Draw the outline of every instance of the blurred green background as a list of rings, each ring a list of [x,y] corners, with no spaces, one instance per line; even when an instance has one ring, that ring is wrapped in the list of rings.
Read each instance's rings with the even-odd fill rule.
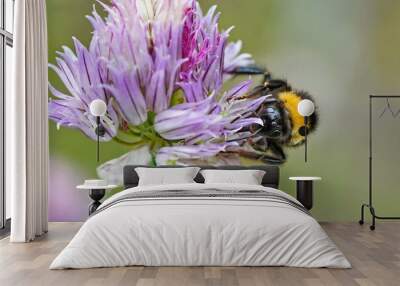
[[[288,162],[281,168],[281,189],[291,194],[295,191],[294,183],[288,180],[289,176],[309,175],[320,176],[324,179],[316,184],[313,214],[319,221],[358,221],[360,204],[367,199],[368,185],[368,94],[400,94],[400,0],[338,0],[332,1],[310,0],[225,0],[215,1],[205,0],[200,2],[204,10],[216,3],[221,14],[221,24],[224,29],[233,25],[232,40],[241,39],[244,43],[244,51],[251,53],[260,65],[264,65],[278,77],[286,78],[295,88],[309,91],[316,99],[321,119],[317,132],[309,139],[309,163],[304,163],[303,148],[290,149]],[[50,125],[51,171],[49,200],[50,204],[49,220],[58,221],[83,220],[87,214],[87,194],[76,191],[74,187],[86,178],[96,177],[95,142],[88,139],[78,131],[64,128],[58,131],[52,121]],[[395,120],[388,117],[378,118],[385,105],[383,100],[374,105],[375,145],[374,149],[375,163],[374,172],[375,201],[379,216],[400,214],[399,166],[400,116]],[[95,0],[47,0],[48,17],[49,61],[54,63],[55,53],[63,45],[72,46],[72,35],[78,38],[85,44],[89,43],[92,29],[84,16],[90,14]],[[126,153],[129,149],[114,143],[101,144],[102,163]],[[50,71],[49,79],[57,88],[62,86],[54,73]],[[394,100],[392,106],[400,110],[400,100]]]

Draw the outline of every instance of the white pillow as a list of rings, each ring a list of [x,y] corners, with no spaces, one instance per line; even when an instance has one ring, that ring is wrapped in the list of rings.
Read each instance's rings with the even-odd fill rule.
[[[138,175],[139,179],[138,185],[140,186],[155,185],[176,184],[195,183],[194,179],[201,168],[195,167],[169,168],[154,168],[138,167],[134,169]]]
[[[265,174],[265,171],[259,170],[225,170],[205,169],[200,172],[204,178],[206,184],[217,183],[227,183],[240,184],[257,185],[261,185],[263,178]]]

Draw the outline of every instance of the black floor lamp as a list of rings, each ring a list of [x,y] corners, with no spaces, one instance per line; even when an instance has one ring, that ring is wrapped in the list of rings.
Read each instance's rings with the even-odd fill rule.
[[[103,100],[99,99],[94,99],[90,104],[90,111],[92,115],[96,117],[96,127],[95,132],[97,136],[97,162],[99,162],[100,156],[100,143],[99,145],[100,140],[99,139],[105,135],[105,129],[103,125],[101,123],[101,117],[105,115],[107,110],[107,108],[106,104]]]
[[[307,147],[308,141],[308,137],[307,139],[308,133],[309,118],[315,111],[315,106],[313,102],[308,99],[304,99],[299,102],[298,107],[298,113],[304,117],[304,127],[300,132],[305,138],[305,162],[307,162],[307,151],[308,145]]]

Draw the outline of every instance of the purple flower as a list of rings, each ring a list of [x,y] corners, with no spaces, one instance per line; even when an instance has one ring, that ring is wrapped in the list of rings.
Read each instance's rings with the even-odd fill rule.
[[[180,145],[171,147],[167,147],[161,148],[157,154],[156,161],[158,165],[173,165],[177,164],[184,165],[192,165],[196,160],[203,161],[207,158],[210,158],[214,157],[220,153],[226,151],[228,147],[236,145],[237,144],[232,142],[230,143],[224,143],[216,144],[210,143],[199,145]]]
[[[57,66],[49,65],[57,74],[64,83],[69,95],[57,90],[52,85],[48,85],[50,90],[56,98],[49,101],[49,118],[57,122],[58,126],[66,126],[80,129],[89,137],[95,140],[97,137],[94,131],[97,125],[94,116],[90,115],[89,104],[95,99],[101,99],[106,102],[108,107],[106,116],[102,117],[102,122],[106,130],[106,135],[101,139],[107,141],[116,135],[118,126],[118,117],[115,110],[112,105],[113,100],[107,92],[104,86],[103,74],[98,71],[99,63],[92,53],[88,50],[76,39],[74,40],[76,55],[68,48],[64,46],[64,53],[57,53],[61,57],[56,58]]]
[[[194,1],[192,7],[186,10],[183,28],[182,45],[182,54],[187,60],[182,66],[180,74],[180,80],[184,83],[191,83],[192,85],[201,84],[205,92],[208,93],[219,90],[223,82],[224,58],[224,50],[229,32],[219,32],[218,25],[219,14],[215,14],[216,6],[211,7],[207,14],[203,16],[200,8]],[[186,99],[190,102],[190,97]]]
[[[89,106],[94,99],[103,99],[107,104],[107,113],[101,120],[107,132],[102,141],[112,140],[136,146],[148,145],[153,146],[151,152],[157,155],[157,162],[163,162],[217,157],[222,158],[225,151],[238,146],[249,136],[248,127],[254,124],[262,124],[261,119],[256,116],[255,112],[265,98],[252,99],[245,96],[250,86],[250,81],[243,82],[227,92],[222,92],[223,83],[228,78],[227,74],[237,67],[251,64],[252,60],[250,54],[240,54],[241,42],[228,43],[230,29],[220,32],[218,25],[219,16],[214,5],[203,15],[197,0],[113,0],[110,5],[99,2],[108,15],[103,19],[95,10],[88,18],[93,27],[93,35],[89,48],[85,48],[78,40],[74,39],[75,51],[65,47],[56,60],[56,65],[50,65],[65,85],[66,93],[61,92],[50,85],[49,88],[55,98],[49,102],[49,117],[60,125],[79,129],[92,139],[96,139],[95,130],[96,126],[95,119],[90,113]],[[124,137],[131,136],[132,142],[121,140],[118,136],[120,132],[124,132]]]
[[[230,73],[238,67],[243,67],[251,65],[255,64],[254,63],[254,61],[251,55],[247,53],[240,53],[242,46],[242,42],[240,41],[236,41],[238,42],[234,42],[228,43],[225,49],[224,56],[224,82],[232,77]]]
[[[222,95],[220,99],[214,94],[199,102],[181,104],[164,111],[158,114],[155,119],[155,129],[164,139],[178,141],[182,144],[191,149],[186,149],[179,145],[162,149],[164,159],[175,161],[179,158],[180,150],[202,150],[202,157],[210,157],[214,156],[215,147],[219,146],[224,149],[227,147],[226,143],[239,145],[249,135],[245,128],[255,124],[263,125],[262,120],[255,115],[255,111],[264,102],[265,97],[253,99],[243,98],[243,95],[247,92],[252,81],[248,81],[240,84]],[[186,158],[188,152],[184,151],[182,156]],[[211,146],[210,153],[205,152],[209,146]],[[171,159],[168,159],[168,154],[171,154]]]
[[[213,92],[218,92],[225,80],[232,76],[228,74],[237,67],[250,65],[254,63],[250,54],[240,54],[242,42],[230,43],[227,42],[231,28],[221,33],[218,28],[219,13],[215,14],[216,6],[212,6],[204,17],[197,2],[193,2],[192,6],[186,9],[182,35],[182,56],[188,60],[183,63],[180,73],[180,81],[178,84],[185,92],[187,102],[192,102],[202,100]],[[203,90],[198,87],[201,86]]]
[[[216,94],[207,97],[201,101],[181,104],[164,111],[158,114],[155,119],[155,130],[164,138],[170,140],[185,140],[190,143],[202,142],[214,138],[225,139],[232,135],[236,134],[243,128],[254,124],[258,124],[262,125],[262,120],[254,115],[255,110],[263,103],[266,97],[261,97],[254,99],[242,98],[251,85],[251,81],[247,81],[238,85],[229,91],[225,93],[218,100]]]
[[[179,69],[184,60],[181,56],[181,27],[179,19],[173,18],[170,14],[166,13],[185,1],[114,1],[112,8],[103,4],[109,15],[105,23],[96,13],[89,19],[95,29],[92,44],[97,45],[103,60],[109,69],[110,79],[109,83],[119,105],[124,107],[125,118],[130,124],[137,125],[143,123],[146,119],[147,114],[142,114],[144,110],[157,112],[168,109],[173,92],[176,88],[176,81]],[[132,92],[127,92],[127,80],[133,85]],[[143,107],[143,98],[146,103]],[[131,104],[125,105],[130,100]],[[136,114],[128,116],[128,113]],[[140,105],[135,108],[136,104]]]

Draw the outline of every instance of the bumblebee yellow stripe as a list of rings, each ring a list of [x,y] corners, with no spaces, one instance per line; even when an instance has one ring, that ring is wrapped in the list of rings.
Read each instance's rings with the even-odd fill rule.
[[[304,141],[304,137],[299,134],[300,127],[304,126],[304,117],[299,114],[297,107],[299,103],[302,99],[299,95],[292,91],[286,91],[278,93],[278,98],[282,101],[285,106],[285,109],[288,111],[291,122],[291,127],[292,127],[290,140],[288,145],[294,146],[300,144]]]

